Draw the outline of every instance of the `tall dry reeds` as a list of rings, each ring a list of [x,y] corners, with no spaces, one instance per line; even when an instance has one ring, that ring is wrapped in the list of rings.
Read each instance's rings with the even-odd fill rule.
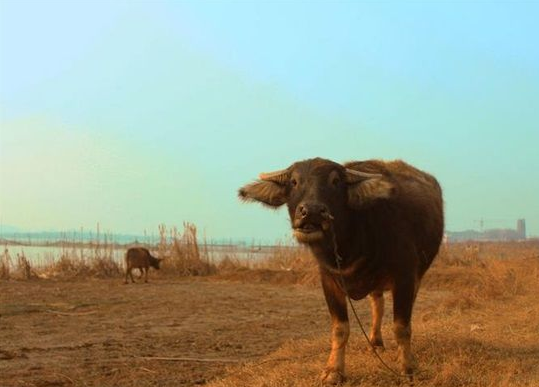
[[[17,258],[14,264],[9,253],[9,250],[5,247],[4,252],[0,258],[0,279],[8,280],[9,279],[18,279],[27,280],[31,279],[38,278],[38,276],[36,272],[25,255],[23,250],[21,253],[17,253]]]
[[[10,277],[10,269],[12,265],[11,258],[9,254],[9,249],[5,248],[3,253],[0,257],[0,279],[9,279]]]
[[[181,234],[175,226],[171,230],[171,234],[170,243],[167,242],[167,230],[164,224],[159,227],[160,236],[159,253],[161,257],[165,257],[163,268],[164,272],[182,276],[197,276],[214,274],[216,271],[216,266],[210,262],[207,246],[204,246],[202,255],[197,237],[197,229],[195,225],[188,222],[183,222],[183,231]]]

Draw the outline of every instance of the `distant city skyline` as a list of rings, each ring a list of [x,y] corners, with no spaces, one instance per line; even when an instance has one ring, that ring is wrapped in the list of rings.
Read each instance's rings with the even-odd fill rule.
[[[86,239],[95,234],[99,223],[92,227],[74,227],[62,230],[50,229],[25,229],[11,225],[0,224],[0,236],[15,236],[24,237],[26,234],[31,235],[41,234],[45,235],[49,234],[54,235],[67,234],[71,237],[73,236],[78,237],[82,231]],[[498,219],[494,220],[481,218],[473,222],[474,224],[468,228],[451,230],[449,229],[444,230],[449,233],[472,231],[480,232],[492,230],[517,230],[519,227],[519,223],[524,222],[524,232],[529,238],[539,237],[539,235],[527,235],[525,218],[512,220],[502,219]],[[145,229],[139,232],[131,233],[123,233],[108,229],[101,229],[102,225],[99,225],[101,234],[111,234],[138,237],[148,237],[153,235],[155,237],[158,233],[158,225],[153,229]],[[183,225],[172,224],[164,226],[168,228],[177,227],[180,231]],[[229,238],[225,236],[215,239],[225,240]],[[248,236],[237,240],[244,240],[252,238]],[[264,241],[270,242],[269,239]]]
[[[0,1],[0,223],[31,231],[93,228],[97,222],[114,233],[138,234],[164,224],[181,226],[183,221],[190,221],[210,238],[252,238],[271,241],[291,236],[286,210],[266,211],[238,202],[236,190],[262,172],[283,168],[295,161],[318,156],[341,162],[374,158],[404,160],[438,177],[444,191],[447,230],[469,230],[478,219],[526,219],[528,235],[539,235],[539,147],[539,51],[537,47],[539,4],[528,2],[356,2],[262,2],[182,2],[158,0],[153,2],[41,1]]]
[[[94,229],[83,228],[58,231],[28,231],[0,225],[0,240],[32,244],[36,244],[62,241],[78,243],[85,242],[105,241],[123,244],[140,243],[157,244],[160,238],[159,233],[154,230],[146,230],[142,233],[128,234],[116,233],[110,230],[103,230],[98,223]],[[500,227],[484,228],[480,225],[479,229],[473,228],[462,230],[446,230],[445,239],[450,242],[460,242],[472,240],[477,241],[519,241],[538,238],[537,236],[527,234],[525,219],[518,219],[515,227]],[[227,245],[231,244],[240,245],[252,245],[298,244],[293,238],[274,240],[265,238],[257,239],[251,237],[241,238],[208,238],[198,234],[199,242],[214,245]],[[165,226],[167,238],[171,238],[171,231],[173,226]],[[183,227],[176,227],[180,237],[183,231]]]

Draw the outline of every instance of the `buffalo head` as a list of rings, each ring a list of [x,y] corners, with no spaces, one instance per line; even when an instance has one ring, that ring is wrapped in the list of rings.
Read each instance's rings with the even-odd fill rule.
[[[158,270],[160,269],[161,260],[162,261],[164,260],[161,258],[156,258],[152,256],[150,259],[150,266]]]
[[[394,192],[395,188],[392,182],[382,175],[363,172],[355,169],[349,169],[342,165],[329,160],[317,158],[297,162],[283,170],[267,173],[261,173],[258,180],[241,188],[238,195],[244,201],[257,201],[274,208],[287,204],[291,223],[296,239],[302,243],[312,243],[321,241],[330,236],[331,222],[346,228],[351,211],[364,209],[377,200],[390,198]]]

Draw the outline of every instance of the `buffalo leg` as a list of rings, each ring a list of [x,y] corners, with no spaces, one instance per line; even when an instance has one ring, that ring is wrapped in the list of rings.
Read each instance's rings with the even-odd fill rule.
[[[148,273],[149,269],[147,266],[145,269],[144,267],[145,273],[145,283],[149,282],[148,281]]]
[[[379,347],[383,348],[384,345],[381,332],[381,328],[384,311],[384,300],[383,291],[375,291],[370,293],[369,298],[371,310],[372,318],[372,324],[371,331],[369,336],[369,340],[373,347]]]
[[[411,280],[403,283],[396,284],[392,291],[393,295],[394,328],[394,332],[398,347],[398,355],[402,370],[406,374],[411,375],[415,366],[413,356],[411,350],[411,332],[412,334],[411,321],[412,311],[416,293],[415,281]]]
[[[132,283],[135,283],[135,281],[133,277],[132,270],[132,268],[128,268],[130,269],[128,270],[130,278]]]
[[[340,383],[344,380],[345,358],[345,349],[349,335],[349,326],[345,294],[333,278],[328,275],[322,275],[322,284],[325,297],[331,317],[332,326],[331,335],[331,350],[326,367],[321,377],[322,381],[327,384],[336,384]]]
[[[143,267],[139,268],[140,272],[139,279],[140,279],[142,278],[144,273],[144,269],[142,268]]]
[[[131,269],[129,268],[131,267],[126,267],[125,279],[124,283],[127,284],[128,284],[128,277]]]

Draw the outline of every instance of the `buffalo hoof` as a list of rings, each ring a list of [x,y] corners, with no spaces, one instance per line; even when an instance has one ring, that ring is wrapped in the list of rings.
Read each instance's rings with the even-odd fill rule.
[[[401,367],[402,372],[411,380],[413,380],[413,375],[416,369],[417,369],[417,365],[414,360],[411,363],[406,366]]]
[[[414,356],[412,354],[406,361],[402,361],[401,366],[401,371],[407,376],[411,377],[417,368],[417,362]]]
[[[345,376],[341,372],[333,370],[326,370],[322,373],[321,380],[324,385],[338,385],[344,382],[345,380]]]

